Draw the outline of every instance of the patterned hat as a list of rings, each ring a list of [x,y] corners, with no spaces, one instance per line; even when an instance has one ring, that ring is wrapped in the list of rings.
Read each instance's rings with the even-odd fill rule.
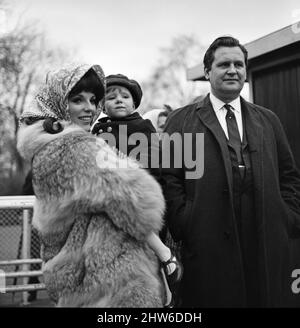
[[[70,114],[68,108],[68,96],[71,90],[82,77],[91,69],[95,72],[99,80],[99,87],[101,90],[101,99],[104,95],[106,86],[104,73],[101,67],[97,65],[90,66],[85,64],[79,65],[72,64],[65,68],[55,71],[47,73],[46,81],[39,90],[30,106],[26,109],[25,109],[20,118],[20,123],[25,118],[31,117],[44,119],[42,118],[52,117],[56,119],[70,121]],[[100,115],[100,108],[99,113]]]

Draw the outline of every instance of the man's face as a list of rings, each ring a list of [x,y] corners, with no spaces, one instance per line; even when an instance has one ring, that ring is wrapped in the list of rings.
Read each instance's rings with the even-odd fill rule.
[[[211,90],[214,95],[221,100],[225,102],[230,102],[238,97],[246,79],[246,66],[243,51],[238,47],[220,47],[215,51],[214,56],[214,60],[210,70],[205,69],[205,75],[209,80],[211,84]]]

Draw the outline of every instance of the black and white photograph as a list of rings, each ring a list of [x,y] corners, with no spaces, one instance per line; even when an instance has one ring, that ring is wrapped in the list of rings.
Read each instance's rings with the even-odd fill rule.
[[[82,317],[89,316],[90,325],[114,325],[118,326],[171,323],[211,327],[214,320],[221,320],[221,312],[230,319],[264,310],[264,315],[275,320],[280,311],[300,308],[300,2],[296,0],[150,0],[0,0],[0,314],[6,310],[6,318],[13,318],[20,308],[27,317],[31,311],[51,311],[52,321],[58,311],[68,308],[93,308],[95,312],[75,312]]]

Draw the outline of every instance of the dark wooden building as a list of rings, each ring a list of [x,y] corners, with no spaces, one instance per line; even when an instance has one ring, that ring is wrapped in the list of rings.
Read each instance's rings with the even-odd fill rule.
[[[299,168],[300,168],[300,30],[296,29],[294,24],[245,45],[248,51],[249,55],[248,77],[250,84],[250,93],[254,103],[258,104],[271,109],[278,115],[283,125]]]
[[[286,133],[293,153],[299,169],[300,169],[300,29],[297,34],[293,26],[289,26],[245,45],[249,54],[248,77],[250,85],[250,98],[255,103],[270,109],[278,115]],[[290,240],[291,256],[291,263],[290,272],[296,269],[300,269],[300,240]],[[300,294],[294,294],[290,292],[290,306],[300,307]],[[291,277],[291,284],[293,280]]]

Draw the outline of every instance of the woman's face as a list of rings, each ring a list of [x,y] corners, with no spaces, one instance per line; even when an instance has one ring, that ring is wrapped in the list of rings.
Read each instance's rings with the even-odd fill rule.
[[[127,88],[120,86],[113,87],[115,86],[108,88],[107,92],[105,96],[105,111],[108,116],[114,118],[118,118],[125,117],[133,113],[135,109],[133,100],[132,96],[130,92]]]
[[[96,98],[94,93],[83,91],[71,97],[68,100],[68,104],[70,116],[71,121],[76,124],[83,128],[84,130],[89,131],[93,118],[96,112]]]

